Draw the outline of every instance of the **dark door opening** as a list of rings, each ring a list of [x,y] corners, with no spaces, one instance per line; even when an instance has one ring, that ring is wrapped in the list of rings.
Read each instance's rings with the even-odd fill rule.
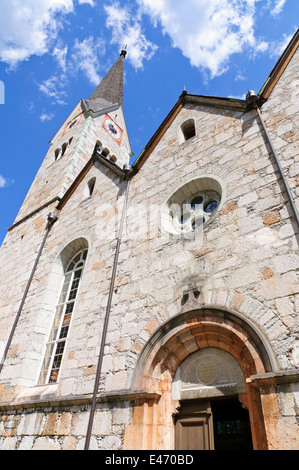
[[[248,410],[243,408],[237,397],[221,399],[211,401],[211,406],[213,418],[214,442],[214,446],[215,450],[253,450],[251,433]]]
[[[237,397],[210,399],[208,400],[193,400],[182,402],[180,412],[176,419],[176,450],[251,450],[253,449],[248,410],[243,408]]]

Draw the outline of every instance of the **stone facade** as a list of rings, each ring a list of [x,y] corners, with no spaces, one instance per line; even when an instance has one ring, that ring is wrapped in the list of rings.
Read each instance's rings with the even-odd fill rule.
[[[2,246],[0,259],[8,272],[2,272],[1,292],[0,343],[4,348],[43,236],[48,212],[61,204],[57,220],[50,231],[39,261],[1,374],[0,389],[0,449],[83,449],[87,428],[116,249],[121,217],[128,188],[128,196],[99,385],[90,449],[175,449],[175,418],[179,415],[181,395],[176,387],[178,372],[193,354],[218,350],[231,355],[228,368],[237,361],[243,374],[242,388],[217,390],[224,397],[237,394],[244,408],[248,409],[254,449],[298,449],[299,348],[298,327],[299,282],[298,228],[268,142],[255,110],[238,100],[221,100],[185,94],[181,107],[175,108],[167,123],[163,123],[147,150],[136,162],[132,176],[128,180],[121,167],[129,161],[130,146],[118,146],[102,127],[104,115],[86,115],[80,102],[53,139],[50,149],[17,217]],[[298,112],[299,52],[297,48],[262,106],[261,111],[294,198],[298,202],[299,190]],[[89,249],[58,383],[37,385],[41,364],[52,323],[66,260],[83,247]],[[173,229],[172,203],[178,205],[193,194],[210,191],[219,194],[218,207],[198,230],[187,233]],[[98,140],[117,157],[120,165],[96,158],[83,174]],[[192,399],[214,397],[212,389],[193,385]],[[74,137],[65,155],[55,160],[55,149],[61,147],[66,136]],[[196,135],[185,140],[183,131],[185,122],[193,122]],[[71,134],[63,134],[66,124],[80,114],[80,121]],[[96,181],[92,196],[85,192],[92,177]],[[63,198],[73,183],[71,195]],[[117,120],[115,110],[109,116]],[[124,120],[117,123],[124,130]]]

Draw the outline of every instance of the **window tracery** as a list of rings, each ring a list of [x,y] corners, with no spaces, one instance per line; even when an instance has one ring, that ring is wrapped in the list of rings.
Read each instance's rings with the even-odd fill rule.
[[[173,218],[174,224],[178,230],[185,232],[192,232],[196,230],[209,220],[211,216],[218,207],[220,202],[220,195],[215,191],[205,190],[207,191],[201,191],[185,199],[175,212]]]
[[[54,383],[58,381],[68,336],[73,313],[80,284],[83,270],[87,254],[87,248],[77,253],[69,262],[65,271],[63,283],[58,303],[56,309],[54,320],[48,342],[47,342],[45,355],[40,376],[39,384]]]

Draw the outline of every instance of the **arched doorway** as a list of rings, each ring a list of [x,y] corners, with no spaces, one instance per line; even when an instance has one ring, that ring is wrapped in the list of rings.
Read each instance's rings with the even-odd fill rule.
[[[236,313],[213,308],[203,308],[180,314],[172,318],[155,332],[141,354],[133,379],[132,389],[159,393],[161,398],[153,400],[144,398],[135,402],[133,423],[126,428],[125,449],[176,449],[176,425],[181,412],[186,405],[186,401],[197,400],[197,405],[204,402],[206,407],[206,417],[213,412],[219,422],[230,420],[222,419],[225,407],[224,402],[220,403],[220,399],[231,399],[231,407],[234,400],[234,421],[240,421],[238,414],[242,408],[248,413],[249,426],[253,449],[267,449],[267,444],[259,391],[251,384],[250,376],[272,371],[276,364],[274,355],[265,339],[255,326]],[[230,358],[227,371],[234,366],[236,374],[234,381],[228,384],[228,393],[223,393],[224,388],[217,382],[218,395],[213,392],[211,396],[202,394],[202,390],[185,387],[178,395],[174,393],[178,372],[185,362],[191,366],[191,358],[210,350],[216,351],[223,357]],[[205,384],[210,394],[211,385]],[[215,423],[209,423],[211,430]],[[213,368],[208,372],[213,376]],[[241,382],[239,375],[243,375]],[[220,424],[224,430],[224,424]]]
[[[242,370],[237,360],[229,353],[220,348],[213,348],[209,347],[200,349],[187,357],[179,366],[174,377],[172,385],[172,399],[179,402],[178,412],[175,416],[175,449],[181,450],[252,450],[252,439],[248,409],[242,402],[246,397],[246,385]]]

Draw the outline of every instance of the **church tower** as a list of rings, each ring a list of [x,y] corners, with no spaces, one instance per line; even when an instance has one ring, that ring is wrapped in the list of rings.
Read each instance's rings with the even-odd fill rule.
[[[94,150],[107,161],[107,164],[118,169],[123,169],[124,165],[128,165],[131,154],[131,149],[123,111],[123,88],[124,60],[127,52],[123,49],[119,58],[92,94],[87,100],[81,99],[50,141],[50,147],[15,221],[19,222],[30,214],[37,211],[43,206],[59,200],[66,192],[91,156]]]
[[[13,380],[16,386],[56,383],[60,375],[71,318],[70,314],[76,303],[69,299],[61,304],[62,289],[68,289],[65,284],[68,279],[70,291],[66,294],[74,300],[81,276],[87,253],[100,251],[101,262],[90,268],[92,272],[100,267],[109,271],[114,252],[113,246],[118,228],[118,212],[122,207],[130,158],[132,154],[123,109],[123,80],[126,51],[122,50],[118,59],[88,99],[81,99],[50,141],[50,147],[14,222],[10,228],[1,248],[1,258],[6,265],[11,266],[8,282],[11,288],[2,283],[1,330],[5,339],[0,341],[2,358],[0,364],[0,372],[10,361],[11,344],[16,341],[20,318],[27,317],[26,328],[29,342],[35,346],[24,349],[22,370]],[[40,304],[32,305],[29,293],[37,289],[43,299]],[[34,357],[36,347],[44,358],[40,368]],[[39,314],[41,310],[50,313],[45,322]],[[47,283],[46,290],[37,287],[36,282]],[[103,272],[100,277],[104,282],[111,275]],[[7,370],[16,370],[14,358]],[[20,256],[24,256],[24,263],[18,267]],[[51,230],[55,221],[57,230],[55,234]],[[41,330],[37,341],[35,327]],[[13,293],[16,288],[17,295],[14,301]],[[29,325],[32,321],[35,326],[33,330]],[[57,308],[57,294],[60,302]],[[68,271],[74,265],[75,269]]]

